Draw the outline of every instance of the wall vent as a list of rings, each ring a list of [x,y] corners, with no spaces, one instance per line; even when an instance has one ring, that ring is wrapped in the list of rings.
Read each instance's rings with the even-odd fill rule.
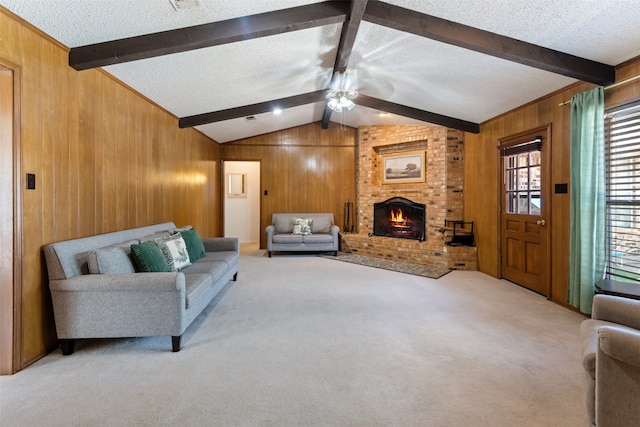
[[[200,0],[169,0],[169,1],[175,10],[178,11],[188,9],[196,8],[200,6],[199,1]]]

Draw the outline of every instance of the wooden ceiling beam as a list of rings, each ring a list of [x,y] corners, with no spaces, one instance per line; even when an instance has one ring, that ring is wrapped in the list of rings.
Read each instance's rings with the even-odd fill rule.
[[[351,0],[351,9],[348,20],[343,26],[343,27],[337,53],[336,61],[334,67],[334,73],[344,73],[348,65],[355,41],[358,30],[361,23],[367,6],[368,0]]]
[[[349,12],[349,4],[341,1],[330,1],[269,12],[184,28],[116,40],[72,48],[69,55],[69,65],[77,70],[82,70],[203,48],[321,26],[345,22]]]
[[[426,122],[476,134],[480,133],[480,127],[478,123],[463,120],[402,105],[360,94],[355,100],[355,104],[378,110],[407,117]]]
[[[368,0],[351,0],[351,10],[347,24],[343,25],[332,76],[330,87],[335,87],[341,74],[345,72],[348,65],[355,41],[357,33],[365,12]],[[325,104],[322,120],[322,129],[327,129],[333,111]]]
[[[471,50],[503,59],[604,86],[611,84],[615,81],[615,68],[609,65],[568,54],[462,24],[428,15],[412,10],[375,0],[370,0],[365,11],[364,20],[391,28]]]
[[[320,90],[290,97],[244,106],[179,118],[179,128],[186,128],[227,120],[251,116],[263,113],[272,112],[275,108],[284,109],[307,104],[319,102],[324,100],[324,90]]]

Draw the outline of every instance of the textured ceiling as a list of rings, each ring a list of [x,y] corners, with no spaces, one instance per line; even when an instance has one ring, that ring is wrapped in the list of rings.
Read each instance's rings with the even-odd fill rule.
[[[482,122],[573,83],[575,79],[447,44],[362,20],[360,24],[347,67],[347,84],[364,95],[409,107],[476,123]],[[338,23],[146,59],[106,66],[105,70],[178,117],[183,117],[265,102],[329,88],[343,24]],[[640,55],[640,0],[385,0],[391,4],[610,65],[615,65]],[[0,4],[70,48],[168,30],[181,28],[316,3],[302,0],[274,0],[244,1],[200,0],[198,8],[176,11],[168,0],[123,1],[119,0],[0,0]],[[299,125],[323,120],[324,102],[318,102],[286,109],[279,115],[268,113],[255,114],[255,120],[248,121],[243,117],[197,126],[199,130],[218,142],[225,142]],[[331,121],[353,126],[376,124],[423,123],[417,120],[392,114],[380,115],[377,110],[359,105],[346,114],[332,114]]]

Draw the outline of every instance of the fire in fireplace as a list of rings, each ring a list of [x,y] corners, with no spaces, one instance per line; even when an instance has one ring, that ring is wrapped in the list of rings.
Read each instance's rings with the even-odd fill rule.
[[[374,203],[374,216],[373,235],[401,238],[412,239],[423,241],[425,237],[425,228],[426,208],[424,204],[417,203],[402,197],[395,197],[382,202]]]

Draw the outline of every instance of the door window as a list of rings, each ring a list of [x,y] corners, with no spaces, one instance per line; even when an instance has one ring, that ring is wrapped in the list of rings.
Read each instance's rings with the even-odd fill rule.
[[[536,146],[532,150],[504,156],[504,178],[505,176],[506,213],[532,215],[540,215],[541,207],[541,196],[540,149]]]

